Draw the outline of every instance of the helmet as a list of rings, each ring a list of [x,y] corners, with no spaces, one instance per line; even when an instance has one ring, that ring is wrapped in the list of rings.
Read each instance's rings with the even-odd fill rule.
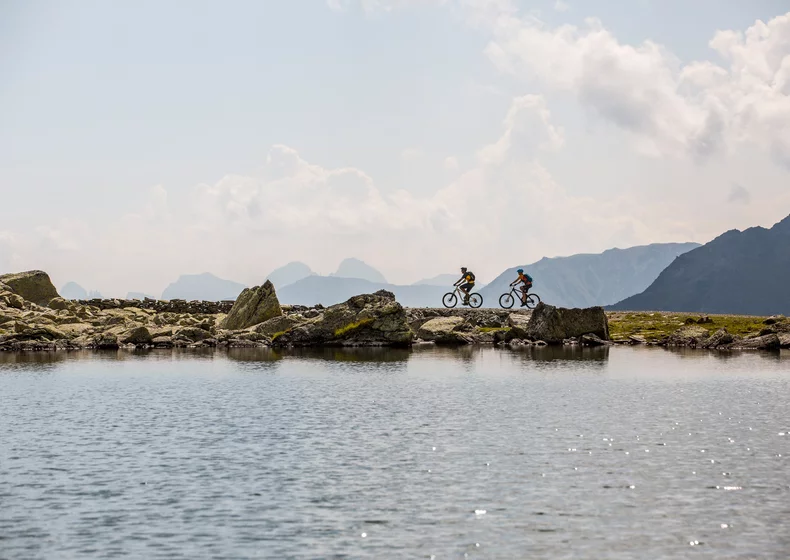
[[[465,267],[461,267],[461,271],[464,272],[468,271],[467,270],[467,268]]]
[[[518,269],[517,272],[519,274],[523,274],[524,270],[522,269]]]

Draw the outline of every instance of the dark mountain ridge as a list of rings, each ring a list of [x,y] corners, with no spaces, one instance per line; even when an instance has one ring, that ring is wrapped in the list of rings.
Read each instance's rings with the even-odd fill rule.
[[[761,227],[727,231],[705,245],[682,255],[670,264],[646,290],[611,306],[611,310],[647,310],[757,315],[790,314],[790,215],[769,229]]]

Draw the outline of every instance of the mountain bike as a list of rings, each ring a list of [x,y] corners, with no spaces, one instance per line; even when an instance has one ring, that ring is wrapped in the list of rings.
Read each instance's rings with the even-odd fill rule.
[[[520,290],[516,291],[518,286],[512,286],[510,292],[502,294],[499,299],[499,303],[502,308],[511,309],[516,301],[522,302]],[[528,293],[526,299],[526,307],[529,309],[534,309],[541,300],[537,294],[532,293]]]
[[[457,305],[460,296],[461,302],[466,295],[461,289],[460,291],[460,286],[456,286],[454,291],[446,293],[443,297],[442,300],[443,305],[448,308],[453,308]],[[482,296],[478,293],[469,293],[468,305],[473,308],[479,308],[483,302]]]

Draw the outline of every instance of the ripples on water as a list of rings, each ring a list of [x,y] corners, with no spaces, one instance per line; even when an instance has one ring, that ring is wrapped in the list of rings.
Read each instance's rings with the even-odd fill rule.
[[[0,558],[218,557],[324,558],[331,557],[424,558],[787,558],[790,550],[790,444],[790,354],[715,354],[647,349],[507,351],[490,348],[424,349],[412,351],[372,350],[274,353],[270,351],[0,355]]]

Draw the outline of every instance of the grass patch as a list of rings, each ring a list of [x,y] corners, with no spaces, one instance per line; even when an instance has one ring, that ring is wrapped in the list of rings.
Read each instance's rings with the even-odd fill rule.
[[[510,327],[478,327],[477,330],[481,333],[488,333],[495,332],[499,331],[506,332],[510,330]]]
[[[352,332],[369,324],[375,321],[371,318],[365,318],[355,322],[347,325],[336,330],[335,329],[334,336],[336,337],[340,337]]]
[[[700,318],[702,314],[655,312],[632,313],[626,312],[608,312],[610,338],[615,339],[625,339],[633,335],[643,336],[647,341],[655,341],[660,340],[686,325],[687,319],[694,319],[694,325],[704,328],[711,334],[721,328],[725,328],[729,333],[741,336],[757,334],[764,328],[763,317],[728,315],[709,315],[712,322],[708,323],[697,324],[696,320]]]
[[[290,332],[290,328],[286,330],[277,332],[272,335],[271,340],[273,342],[278,338]]]

